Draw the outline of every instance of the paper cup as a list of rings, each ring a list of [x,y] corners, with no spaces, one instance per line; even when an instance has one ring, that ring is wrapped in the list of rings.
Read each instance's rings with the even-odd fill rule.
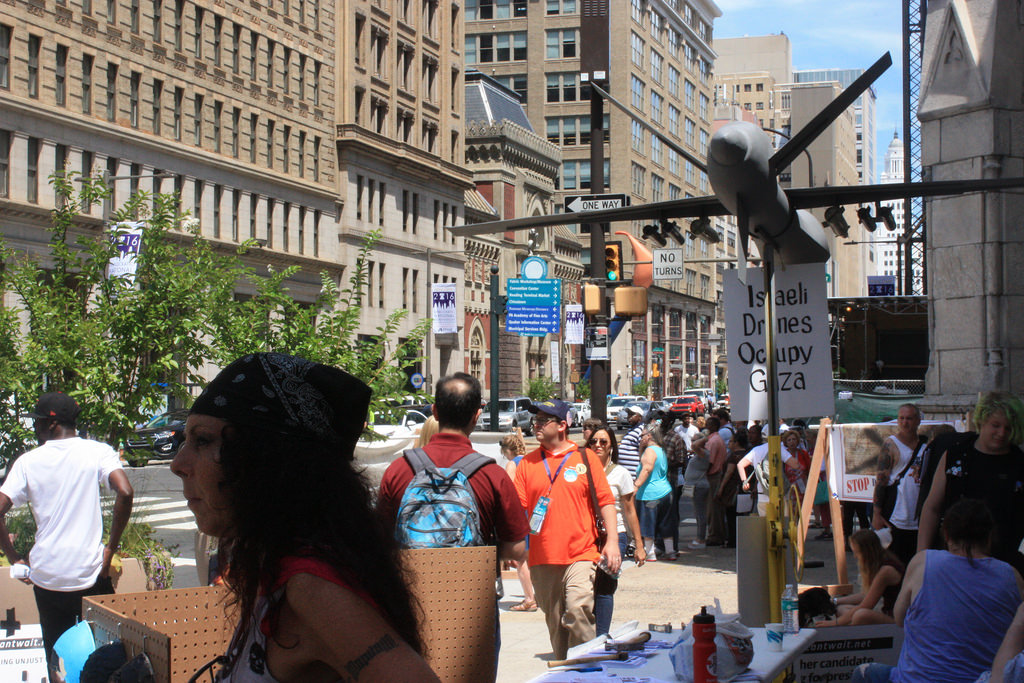
[[[765,625],[768,647],[768,651],[781,651],[783,648],[783,627],[781,623],[766,623]]]

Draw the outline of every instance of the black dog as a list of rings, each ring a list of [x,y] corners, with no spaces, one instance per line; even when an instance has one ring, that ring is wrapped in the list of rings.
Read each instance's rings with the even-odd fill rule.
[[[832,602],[831,597],[825,588],[816,587],[805,590],[799,594],[798,602],[800,628],[809,628],[814,626],[814,617],[834,618],[837,613],[836,607]]]

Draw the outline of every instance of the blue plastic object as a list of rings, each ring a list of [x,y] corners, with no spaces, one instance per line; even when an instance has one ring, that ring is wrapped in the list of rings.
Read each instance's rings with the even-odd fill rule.
[[[63,661],[66,674],[66,683],[79,683],[80,674],[88,658],[95,651],[96,646],[92,631],[88,623],[83,621],[63,633],[54,644],[54,650]]]

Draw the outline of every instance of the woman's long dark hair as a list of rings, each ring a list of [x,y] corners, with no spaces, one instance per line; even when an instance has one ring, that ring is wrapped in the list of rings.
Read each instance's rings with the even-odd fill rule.
[[[239,605],[243,629],[261,591],[267,591],[280,572],[282,558],[289,556],[312,556],[327,563],[372,598],[392,628],[417,652],[423,652],[414,600],[408,588],[396,541],[374,510],[369,484],[337,447],[316,440],[247,427],[239,429],[228,426],[224,431],[220,464],[225,476],[221,485],[231,499],[235,532],[230,539],[222,539],[220,547],[229,567],[224,578]],[[275,636],[277,605],[270,605],[271,635]]]

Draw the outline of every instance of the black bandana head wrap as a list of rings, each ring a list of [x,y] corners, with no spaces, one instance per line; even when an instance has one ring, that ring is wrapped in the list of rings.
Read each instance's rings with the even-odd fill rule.
[[[341,447],[342,453],[349,461],[366,419],[371,393],[370,388],[357,378],[339,369],[293,356],[276,353],[257,353],[247,355],[233,362],[214,378],[194,403],[191,412],[216,417],[237,425],[249,426],[318,439]]]

